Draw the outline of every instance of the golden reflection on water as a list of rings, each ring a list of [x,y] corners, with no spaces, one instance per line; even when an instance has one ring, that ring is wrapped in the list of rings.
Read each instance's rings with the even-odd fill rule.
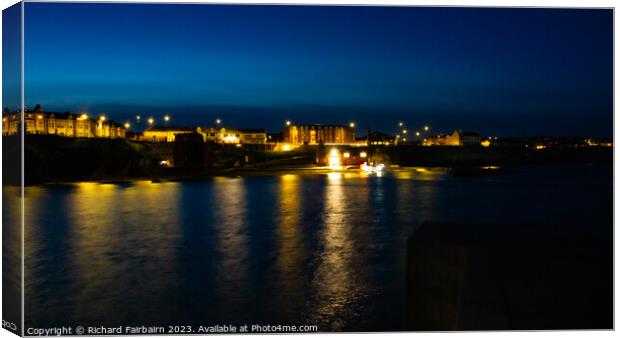
[[[341,330],[345,323],[346,318],[350,319],[351,314],[346,312],[351,310],[350,304],[360,300],[365,287],[357,282],[364,279],[360,276],[362,269],[356,264],[363,263],[363,253],[356,252],[355,241],[352,234],[355,220],[354,213],[367,207],[359,203],[358,196],[352,198],[359,204],[355,206],[350,202],[351,196],[345,195],[344,178],[339,172],[328,175],[324,198],[325,201],[323,215],[324,228],[320,231],[319,240],[322,246],[321,255],[313,282],[316,293],[316,303],[312,309],[311,319],[331,327],[322,327],[323,330]]]
[[[157,307],[161,290],[172,286],[161,283],[174,281],[173,270],[178,238],[180,221],[177,215],[180,185],[176,183],[155,184],[140,182],[125,186],[84,182],[72,185],[61,194],[48,194],[48,196],[61,196],[52,201],[33,196],[46,188],[28,187],[28,211],[39,208],[36,202],[47,203],[45,207],[58,209],[31,213],[47,217],[54,217],[56,226],[66,232],[64,241],[53,245],[64,246],[53,250],[65,252],[71,275],[70,289],[80,294],[71,296],[73,317],[78,319],[87,314],[90,318],[111,319],[110,311],[128,318],[139,316],[148,320],[151,315],[158,316],[149,309]],[[48,247],[47,239],[32,231],[27,237],[30,254],[26,257],[39,257],[37,250]],[[28,273],[39,282],[36,269],[45,268],[44,263],[32,261]],[[128,295],[141,298],[141,303],[127,302]],[[54,290],[36,290],[42,293]],[[35,300],[31,306],[36,309]],[[98,302],[94,308],[91,302]],[[34,219],[29,222],[41,222]]]
[[[394,177],[400,180],[409,180],[428,181],[432,181],[446,177],[448,173],[448,168],[435,168],[413,167],[409,168],[402,168],[394,171],[393,173]]]
[[[279,239],[279,253],[277,257],[277,264],[279,269],[285,278],[285,281],[291,281],[287,276],[293,276],[299,267],[300,252],[303,244],[300,237],[301,202],[300,189],[301,178],[296,175],[284,175],[280,177],[279,192],[279,222],[277,232]]]
[[[305,251],[302,235],[301,223],[302,213],[302,200],[301,189],[302,179],[297,175],[288,174],[282,175],[279,179],[278,204],[279,210],[279,218],[276,230],[276,235],[278,239],[278,251],[276,259],[276,267],[279,272],[278,280],[281,291],[278,296],[291,305],[290,313],[299,313],[304,306],[303,291],[303,280],[299,272],[303,270],[303,258]]]
[[[236,298],[228,300],[235,306],[244,301],[243,293],[248,277],[248,240],[246,231],[247,217],[247,195],[243,178],[229,178],[219,177],[214,179],[214,199],[217,203],[214,212],[214,227],[217,233],[217,249],[221,256],[220,264],[221,269],[217,276],[220,283],[221,294],[229,295]]]

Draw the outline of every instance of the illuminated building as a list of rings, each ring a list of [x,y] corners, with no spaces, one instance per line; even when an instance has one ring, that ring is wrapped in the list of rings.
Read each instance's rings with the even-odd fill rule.
[[[265,144],[267,141],[267,134],[265,130],[261,129],[233,129],[208,127],[204,128],[163,126],[155,126],[149,128],[144,131],[141,140],[155,142],[174,142],[177,135],[182,134],[196,133],[200,134],[205,142],[210,142],[226,144]]]
[[[355,142],[355,130],[353,127],[341,125],[320,125],[286,125],[284,132],[284,142],[295,145],[306,144],[312,145],[321,144],[351,144]]]
[[[186,134],[191,133],[196,131],[196,128],[185,127],[163,126],[153,126],[148,128],[144,131],[141,139],[145,141],[156,142],[174,142],[177,135],[182,134]]]
[[[44,112],[37,110],[35,111],[27,111],[24,115],[24,123],[26,134],[54,135],[68,137],[88,137],[125,138],[125,127],[112,121],[98,120],[91,119],[85,114],[79,114]],[[11,135],[18,133],[20,122],[20,113],[14,113],[3,116],[2,130],[4,135]]]
[[[263,129],[237,129],[215,128],[202,128],[198,127],[197,131],[204,136],[205,141],[211,141],[216,143],[231,144],[263,144],[267,143],[267,132]]]

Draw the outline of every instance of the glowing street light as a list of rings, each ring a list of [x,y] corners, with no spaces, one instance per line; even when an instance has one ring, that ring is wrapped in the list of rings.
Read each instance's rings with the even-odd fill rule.
[[[101,115],[99,118],[100,121],[105,121],[106,119],[105,115]]]
[[[147,118],[149,119],[147,120],[149,124],[150,125],[152,126],[154,122],[154,118],[150,117],[151,118]]]
[[[126,122],[124,125],[125,129],[129,129],[131,126],[129,122]]]
[[[405,129],[404,131],[403,129],[403,134],[407,134],[408,131]]]
[[[427,131],[431,128],[427,125],[424,126],[424,131]]]
[[[356,127],[355,126],[355,123],[354,122],[350,122],[349,126],[352,128]]]
[[[164,116],[165,125],[167,125],[167,124],[170,119],[171,118],[167,115]]]
[[[136,117],[137,122],[140,122],[141,118],[140,114],[139,116],[138,114]]]
[[[399,122],[398,126],[399,124],[399,127],[401,127],[403,126],[403,122]]]
[[[416,136],[420,136],[420,132],[416,131],[415,134]]]
[[[216,122],[216,124],[220,125],[221,123],[221,119],[219,118],[217,118],[215,122]]]
[[[291,121],[289,120],[286,121],[286,126],[290,126],[291,125]]]

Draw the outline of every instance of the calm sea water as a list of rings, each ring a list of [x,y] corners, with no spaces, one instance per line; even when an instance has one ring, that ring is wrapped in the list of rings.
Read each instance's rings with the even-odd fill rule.
[[[253,324],[317,324],[321,331],[346,330],[402,330],[405,291],[406,239],[426,221],[466,221],[497,222],[507,226],[528,223],[580,224],[600,236],[612,236],[612,166],[543,166],[518,168],[509,173],[471,177],[456,177],[444,171],[409,170],[380,177],[364,177],[358,174],[301,175],[219,178],[201,182],[108,184],[84,183],[60,186],[27,187],[26,192],[26,327],[46,327],[62,325],[174,325]]]

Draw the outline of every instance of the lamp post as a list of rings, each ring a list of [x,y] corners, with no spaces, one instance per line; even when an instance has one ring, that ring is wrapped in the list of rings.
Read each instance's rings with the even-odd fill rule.
[[[165,115],[164,117],[165,125],[167,126],[168,121],[170,120],[170,116],[169,115]]]
[[[101,137],[105,137],[105,131],[104,133],[103,122],[105,121],[105,117],[106,116],[102,115],[98,118],[97,123],[97,130],[99,135],[97,136]]]

